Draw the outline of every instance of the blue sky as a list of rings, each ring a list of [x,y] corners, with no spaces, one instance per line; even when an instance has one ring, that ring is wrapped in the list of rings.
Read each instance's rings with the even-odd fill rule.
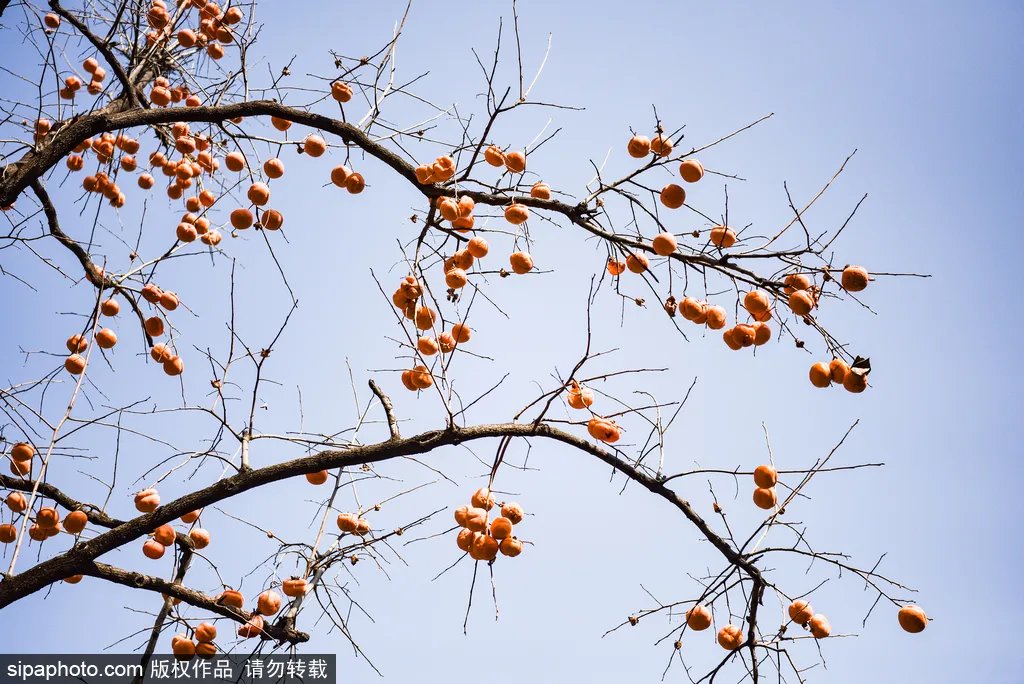
[[[667,447],[669,468],[753,466],[765,460],[763,422],[780,467],[801,467],[824,455],[856,418],[861,422],[836,458],[843,464],[884,460],[886,467],[820,477],[794,512],[819,549],[848,552],[864,566],[888,552],[882,569],[910,586],[935,621],[914,638],[898,629],[893,610],[882,607],[861,627],[873,599],[856,580],[832,578],[814,597],[837,631],[859,636],[821,644],[826,664],[807,673],[808,682],[1018,682],[1022,658],[1014,636],[1024,593],[1019,573],[1022,510],[1014,476],[1021,454],[1016,392],[1023,379],[1016,355],[1021,313],[1015,275],[1020,248],[1023,97],[1018,84],[1024,11],[1015,3],[675,3],[523,2],[519,4],[525,71],[532,76],[552,32],[552,52],[534,94],[541,100],[583,106],[584,112],[534,110],[512,116],[493,135],[500,143],[523,147],[548,123],[562,132],[530,159],[530,170],[575,197],[610,149],[609,174],[630,169],[623,147],[631,129],[652,129],[652,104],[669,127],[687,124],[685,145],[704,143],[772,111],[775,117],[704,156],[706,166],[748,179],[728,182],[732,222],[770,229],[789,220],[783,179],[799,204],[814,194],[854,149],[858,151],[840,180],[807,216],[818,229],[839,226],[864,192],[870,196],[836,246],[838,263],[862,263],[872,270],[930,273],[931,279],[878,279],[863,296],[875,313],[848,304],[828,310],[826,323],[873,363],[872,388],[862,396],[813,389],[805,376],[814,355],[775,343],[755,355],[730,353],[714,335],[680,340],[654,306],[621,310],[617,298],[605,291],[595,307],[596,347],[621,349],[598,367],[668,366],[665,374],[607,387],[624,397],[638,388],[679,400],[695,376],[700,378]],[[529,455],[534,470],[504,472],[499,483],[532,513],[522,534],[534,543],[520,558],[494,567],[501,618],[496,623],[487,583],[478,582],[468,636],[461,632],[472,569],[464,562],[435,582],[430,579],[457,557],[448,537],[410,544],[381,574],[368,561],[353,568],[347,586],[374,619],[353,618],[357,640],[389,682],[475,675],[493,681],[659,681],[671,648],[651,644],[671,627],[658,618],[604,637],[600,635],[651,601],[642,587],[664,601],[689,598],[697,589],[690,575],[716,567],[717,558],[667,506],[627,487],[582,455],[538,442]],[[355,422],[346,358],[362,393],[372,369],[400,369],[393,317],[369,275],[371,268],[387,285],[402,275],[395,241],[414,237],[415,193],[372,161],[359,162],[370,186],[358,199],[320,188],[333,162],[285,156],[292,184],[273,187],[288,239],[274,246],[301,303],[268,368],[280,385],[261,394],[261,428],[269,432],[298,429],[297,387],[302,388],[303,428],[329,432]],[[537,263],[556,272],[530,279],[492,279],[486,287],[510,318],[478,302],[476,349],[494,360],[466,359],[458,369],[460,386],[470,397],[510,373],[504,391],[470,416],[475,421],[507,420],[556,369],[567,372],[582,348],[588,275],[603,264],[603,249],[564,225],[533,227]],[[481,77],[469,48],[489,56],[500,15],[510,27],[509,3],[415,4],[397,62],[406,78],[428,71],[419,91],[479,113]],[[100,649],[152,620],[123,606],[155,611],[158,603],[88,581],[75,587],[61,586],[5,610],[9,650],[35,650],[44,627],[69,652]],[[312,3],[322,14],[298,17],[290,3],[265,3],[256,17],[269,27],[256,51],[274,73],[302,47],[291,70],[298,75],[331,71],[328,49],[359,56],[379,47],[404,5],[376,2],[370,18],[354,3]],[[38,375],[54,361],[19,349],[59,350],[93,293],[59,280],[24,251],[6,251],[0,265],[40,284],[38,294],[0,278],[0,309],[22,332],[0,342],[0,370],[9,384]],[[229,264],[194,258],[169,266],[164,277],[196,314],[179,316],[183,340],[224,353]],[[266,344],[288,309],[261,240],[251,234],[227,245],[239,262],[238,326],[254,344]],[[438,507],[462,505],[486,469],[462,448],[431,457],[458,485],[441,481],[375,514],[384,529]],[[97,406],[153,397],[151,402],[181,402],[179,390],[121,345],[94,378],[108,396],[91,395]],[[287,483],[239,502],[247,521],[306,540],[316,496],[305,483]],[[216,537],[209,555],[232,583],[272,550],[261,534],[214,512],[206,523]],[[110,511],[127,517],[136,480],[174,450],[127,437]],[[111,436],[97,431],[75,443],[102,455],[94,462],[64,459],[53,480],[87,496],[101,490],[79,473],[108,474]],[[411,431],[439,425],[437,398],[402,393],[395,373],[378,374]],[[208,421],[179,416],[134,421],[180,447],[193,448],[213,430]],[[743,529],[756,520],[744,481],[713,480],[731,523]],[[320,632],[307,650],[338,651],[350,682],[378,679],[339,635]],[[381,469],[401,481],[360,485],[363,502],[436,478],[407,462]],[[710,176],[692,189],[689,200],[716,216],[721,210],[723,181]],[[696,670],[722,653],[709,633],[686,638],[683,649]],[[128,212],[101,237],[123,269],[126,254],[114,237],[133,238],[139,216]],[[207,401],[201,357],[191,354],[185,390],[190,403]],[[790,588],[809,588],[822,573],[780,563],[775,578]],[[681,493],[710,515],[707,480],[681,484]],[[134,548],[113,555],[110,562],[167,573],[170,566],[144,562]],[[264,442],[253,450],[255,466],[295,453]],[[803,643],[793,654],[805,666],[819,661],[815,647]],[[265,568],[245,580],[246,594],[255,595],[268,574]],[[31,57],[4,46],[4,60],[34,68]],[[217,579],[204,567],[195,582],[210,591]],[[219,470],[207,464],[196,478],[212,482]],[[666,681],[688,681],[676,663]],[[447,512],[426,533],[447,529]],[[158,200],[151,216],[172,216]],[[72,266],[52,245],[46,255]],[[488,463],[493,444],[475,450]]]

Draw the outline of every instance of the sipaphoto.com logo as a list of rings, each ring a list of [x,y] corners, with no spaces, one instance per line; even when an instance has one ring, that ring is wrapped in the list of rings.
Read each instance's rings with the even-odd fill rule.
[[[0,682],[12,682],[58,684],[141,684],[149,682],[172,684],[220,684],[230,682],[234,684],[336,684],[335,656],[323,654],[218,655],[208,659],[193,658],[183,659],[168,655],[153,655],[145,658],[136,654],[0,654]]]
[[[145,666],[138,662],[124,662],[120,657],[112,656],[118,660],[111,662],[101,662],[111,656],[69,656],[63,657],[48,655],[44,656],[18,656],[14,662],[4,662],[1,669],[10,680],[55,682],[126,678],[135,680],[145,674]],[[2,659],[8,660],[9,656]]]

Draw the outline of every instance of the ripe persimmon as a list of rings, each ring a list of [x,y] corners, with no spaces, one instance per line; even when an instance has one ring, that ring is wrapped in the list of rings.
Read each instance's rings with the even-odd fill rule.
[[[63,524],[65,531],[71,534],[78,534],[83,531],[88,521],[87,514],[81,510],[77,510],[72,512],[64,518]]]
[[[153,531],[153,537],[156,541],[165,546],[168,546],[174,543],[176,538],[176,533],[172,526],[168,524],[165,524],[160,526]]]
[[[182,359],[178,355],[173,355],[163,362],[162,366],[165,373],[170,376],[175,376],[179,375],[183,372],[184,364]]]
[[[524,205],[512,203],[504,211],[505,219],[510,223],[514,225],[520,225],[529,219],[529,211]]]
[[[252,212],[246,208],[236,208],[230,213],[229,218],[230,223],[233,228],[239,230],[247,229],[253,225],[254,218]]]
[[[830,374],[832,382],[839,384],[843,384],[845,377],[850,371],[849,365],[843,360],[835,357],[829,364]]]
[[[742,347],[748,347],[753,345],[756,337],[756,332],[752,326],[745,324],[738,324],[733,329],[733,339]]]
[[[207,622],[202,622],[195,628],[195,639],[201,643],[209,643],[214,641],[217,636],[217,629],[214,624]]]
[[[625,262],[613,258],[609,258],[606,264],[606,268],[609,274],[613,276],[619,276],[626,270],[626,266]]]
[[[494,506],[494,497],[489,488],[483,487],[475,491],[471,497],[471,506],[488,511]]]
[[[546,200],[550,200],[552,196],[551,189],[549,185],[543,182],[536,182],[531,188],[530,193],[531,197]]]
[[[754,489],[752,498],[757,507],[766,510],[772,509],[775,505],[777,500],[775,491],[773,487],[766,488],[758,487]]]
[[[707,305],[700,301],[690,297],[685,297],[679,304],[678,309],[680,314],[687,320],[694,321],[700,317],[706,315],[707,311]],[[724,309],[721,310],[724,314]]]
[[[499,549],[502,554],[508,557],[515,557],[521,554],[523,546],[522,542],[515,537],[507,537],[499,543]]]
[[[513,173],[523,173],[526,169],[527,163],[525,153],[520,151],[514,151],[504,154],[504,163],[506,168]]]
[[[588,433],[594,438],[600,441],[611,444],[617,442],[621,437],[621,429],[612,421],[597,417],[593,417],[588,422]]]
[[[448,331],[441,333],[438,337],[438,345],[442,353],[449,353],[453,351],[456,345],[455,339]]]
[[[317,472],[306,473],[305,477],[310,484],[317,485],[322,485],[328,480],[328,470],[315,471]]]
[[[459,532],[456,539],[458,548],[463,551],[468,553],[471,547],[473,538],[478,533],[466,528],[462,528]]]
[[[0,543],[5,544],[13,543],[17,538],[17,528],[12,524],[9,523],[5,524],[0,524]]]
[[[165,552],[165,546],[154,540],[150,539],[143,544],[143,554],[148,558],[155,560],[162,558]]]
[[[534,265],[532,257],[528,252],[518,251],[510,255],[509,260],[511,266],[514,273],[519,274],[524,274],[533,269]]]
[[[868,285],[870,279],[868,271],[863,266],[848,266],[842,271],[841,280],[842,288],[850,292],[858,292],[864,290]]]
[[[758,488],[770,488],[775,486],[777,482],[777,472],[775,468],[767,464],[763,464],[756,467],[753,473],[753,478],[755,483]]]
[[[676,251],[678,244],[674,235],[668,232],[664,232],[655,236],[652,241],[652,247],[655,253],[660,256],[668,256],[672,254]]]
[[[307,581],[303,578],[292,578],[282,582],[282,590],[285,595],[293,598],[304,595],[307,590]]]
[[[66,342],[66,347],[70,353],[79,353],[83,352],[87,349],[89,342],[83,335],[76,334],[69,337]]]
[[[504,517],[497,517],[491,522],[490,531],[491,536],[500,541],[501,540],[511,536],[513,529],[513,523],[508,519]]]
[[[195,643],[184,635],[179,634],[171,639],[171,646],[172,654],[179,660],[187,660],[196,654],[196,647]]]
[[[55,508],[49,507],[44,507],[39,510],[36,515],[36,523],[45,528],[51,528],[56,526],[60,521],[60,517],[58,512]]]
[[[468,241],[466,249],[470,255],[476,258],[482,258],[488,254],[489,250],[489,246],[485,238],[475,236]]]
[[[820,388],[825,388],[830,386],[831,382],[831,374],[828,363],[820,362],[816,362],[811,367],[808,375],[813,386]]]
[[[27,501],[23,494],[19,492],[10,492],[5,499],[5,505],[14,513],[24,512],[27,508]]]
[[[197,521],[201,514],[202,509],[199,509],[188,512],[180,517],[181,522],[187,524],[191,524]]]
[[[153,337],[159,337],[163,335],[165,331],[165,326],[162,318],[158,316],[152,316],[144,320],[144,327],[147,333],[148,334]]]
[[[338,524],[338,529],[344,532],[353,532],[355,531],[357,516],[353,513],[339,513],[337,522]]]
[[[791,310],[798,316],[807,316],[813,308],[815,303],[814,297],[807,291],[803,290],[796,290],[789,297],[788,303]]]
[[[661,190],[660,197],[662,204],[671,209],[677,209],[683,206],[685,202],[686,196],[685,190],[680,186],[676,184],[668,184]]]
[[[237,635],[243,638],[254,638],[259,636],[263,631],[265,623],[263,616],[259,614],[254,614],[247,621],[238,628]]]
[[[626,262],[626,266],[629,271],[633,273],[638,274],[645,272],[649,266],[649,260],[644,254],[638,253],[634,253],[627,256]]]
[[[660,133],[651,139],[650,149],[652,153],[658,156],[667,156],[671,154],[673,147],[673,143],[671,139],[663,134]]]
[[[150,513],[160,506],[160,497],[158,491],[152,488],[148,488],[137,493],[134,498],[134,503],[137,510],[142,513]]]
[[[927,615],[919,606],[913,605],[906,605],[901,607],[898,613],[898,621],[901,627],[906,631],[910,633],[919,633],[927,627],[928,621]]]
[[[338,187],[345,187],[345,182],[350,174],[353,172],[345,165],[339,165],[334,167],[333,167],[330,174],[331,182]]]
[[[505,502],[501,508],[501,516],[509,520],[514,525],[520,524],[524,517],[524,512],[521,506],[515,502]]]
[[[679,171],[681,177],[685,182],[694,183],[700,180],[704,174],[704,169],[700,161],[693,159],[680,162]]]
[[[717,640],[720,646],[727,650],[735,650],[742,646],[744,639],[742,629],[738,626],[729,623],[720,629],[717,636]]]
[[[427,330],[432,328],[437,316],[436,311],[429,307],[420,305],[415,308],[413,315],[413,319],[417,328],[421,330]]]
[[[417,341],[417,348],[420,353],[429,356],[436,354],[439,350],[438,341],[432,337],[426,336],[421,336]]]
[[[260,218],[260,222],[263,228],[267,230],[274,231],[279,230],[283,225],[283,215],[278,209],[268,209],[263,211]]]
[[[788,608],[788,613],[791,620],[796,623],[802,625],[806,625],[814,614],[813,607],[807,601],[798,599],[792,602]]]
[[[489,145],[484,151],[484,157],[486,162],[493,167],[499,167],[505,165],[505,156],[503,151],[495,145]]]
[[[278,179],[284,175],[284,165],[282,160],[276,157],[265,160],[263,167],[264,173],[271,179]]]
[[[491,561],[496,557],[499,549],[499,542],[494,538],[486,534],[478,534],[473,537],[469,553],[470,557],[478,561]]]
[[[577,383],[573,382],[568,391],[567,398],[567,402],[572,408],[580,410],[590,407],[594,401],[594,395],[591,389],[581,386]]]
[[[686,621],[689,628],[695,631],[702,631],[708,628],[712,622],[712,615],[710,610],[705,606],[698,604],[689,609],[686,614]]]
[[[639,135],[634,135],[629,141],[627,145],[627,150],[630,156],[638,159],[646,157],[651,151],[651,141],[647,136]]]
[[[331,92],[332,98],[341,103],[346,103],[350,101],[353,95],[353,89],[347,84],[340,81],[334,81],[331,85]]]
[[[211,534],[204,528],[195,527],[189,531],[189,537],[195,548],[200,550],[205,548],[211,543]]]
[[[766,344],[771,338],[771,329],[768,324],[757,320],[752,326],[754,330],[754,346],[760,346]]]
[[[706,307],[704,314],[706,324],[709,329],[716,330],[724,328],[727,322],[727,314],[724,308],[718,305],[714,306]],[[692,320],[695,320],[700,317],[699,314]]]
[[[219,603],[240,610],[244,607],[244,597],[242,593],[236,590],[230,589],[226,589],[218,596],[217,603]]]
[[[286,131],[291,127],[292,123],[291,121],[286,119],[274,116],[271,116],[271,125],[277,130],[282,132]]]
[[[117,344],[117,337],[115,332],[108,328],[103,328],[96,333],[96,340],[99,347],[103,349],[111,349]]]
[[[177,239],[183,243],[192,243],[198,236],[198,232],[193,224],[181,223],[177,225],[176,234]]]
[[[303,151],[310,156],[315,158],[321,156],[326,152],[327,146],[326,141],[318,135],[312,134],[303,139]]]
[[[100,310],[102,315],[110,317],[116,316],[120,310],[120,306],[117,300],[111,298],[103,301],[100,306]]]
[[[842,385],[846,390],[852,393],[862,393],[867,387],[867,375],[851,369],[844,377]]]
[[[241,172],[245,167],[245,158],[242,152],[238,151],[234,151],[226,155],[224,162],[227,169],[233,172]]]
[[[445,274],[445,282],[448,287],[454,289],[459,289],[463,287],[469,282],[465,270],[458,268],[449,269]]]
[[[768,310],[770,303],[767,293],[760,290],[753,290],[746,293],[744,297],[743,304],[744,308],[752,315],[759,314]]]
[[[787,274],[783,281],[785,285],[784,292],[787,296],[798,290],[806,290],[810,288],[812,284],[811,280],[807,275],[800,273]]]
[[[64,364],[67,371],[74,375],[78,375],[85,371],[86,363],[86,359],[78,354],[70,354],[65,360]]]
[[[279,612],[282,603],[280,595],[276,592],[272,590],[267,590],[260,593],[257,598],[257,609],[263,616],[273,616]]]
[[[220,232],[216,230],[210,230],[209,232],[202,235],[200,239],[205,244],[212,246],[218,245],[222,241],[222,236]]]
[[[483,532],[487,526],[488,513],[484,508],[478,507],[469,507],[465,513],[464,518],[464,526],[469,529],[475,532]]]
[[[423,365],[416,365],[410,372],[410,381],[414,389],[420,390],[427,389],[433,385],[433,378],[428,368]]]
[[[808,626],[812,635],[816,639],[822,639],[828,637],[831,632],[831,626],[826,616],[820,614],[816,614],[808,621]]]
[[[11,458],[16,461],[29,461],[35,456],[35,448],[30,444],[26,442],[20,442],[13,445],[11,451]]]
[[[736,243],[737,237],[735,233],[732,229],[725,226],[715,226],[710,233],[710,239],[711,243],[720,248],[730,248]]]
[[[472,332],[471,328],[464,323],[457,323],[452,326],[451,332],[452,336],[456,341],[457,343],[462,344],[466,343],[470,340]]]
[[[346,178],[345,187],[348,192],[352,194],[360,194],[365,188],[365,179],[359,172],[353,172]]]

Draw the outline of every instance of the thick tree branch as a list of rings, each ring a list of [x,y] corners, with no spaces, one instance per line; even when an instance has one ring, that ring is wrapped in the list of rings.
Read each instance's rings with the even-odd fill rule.
[[[180,599],[200,609],[226,617],[240,623],[245,623],[251,615],[223,604],[204,594],[188,588],[178,583],[169,582],[160,578],[122,569],[103,563],[86,561],[82,563],[80,573],[99,578],[131,588],[148,590]],[[264,623],[264,638],[272,639],[280,642],[301,643],[308,641],[309,637],[307,633],[292,629],[283,628],[271,623]]]
[[[721,537],[715,533],[690,504],[656,478],[648,475],[616,455],[579,436],[549,425],[505,423],[424,432],[412,437],[342,450],[332,450],[238,474],[170,502],[152,513],[135,518],[111,530],[43,562],[19,575],[5,577],[0,584],[0,609],[67,576],[83,572],[92,560],[145,534],[158,526],[172,521],[188,512],[202,508],[249,490],[288,478],[328,469],[349,467],[407,456],[425,454],[439,448],[482,439],[504,437],[532,437],[547,438],[569,445],[606,463],[680,510],[720,552],[727,560],[755,578],[760,578],[760,570]]]

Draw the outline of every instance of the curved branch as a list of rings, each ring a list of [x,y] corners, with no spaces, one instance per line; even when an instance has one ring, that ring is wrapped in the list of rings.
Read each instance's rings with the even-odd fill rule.
[[[95,558],[142,536],[158,526],[169,522],[193,510],[202,508],[249,490],[288,478],[328,469],[349,467],[427,453],[439,448],[487,438],[510,437],[541,437],[567,444],[604,462],[679,509],[722,554],[726,559],[756,579],[761,577],[759,569],[714,531],[690,504],[658,479],[644,473],[616,455],[572,433],[544,424],[503,423],[468,427],[456,427],[426,432],[411,437],[341,450],[331,450],[254,470],[245,471],[170,502],[152,513],[135,518],[111,530],[41,563],[19,575],[5,577],[0,584],[0,609],[70,575],[83,572]]]

